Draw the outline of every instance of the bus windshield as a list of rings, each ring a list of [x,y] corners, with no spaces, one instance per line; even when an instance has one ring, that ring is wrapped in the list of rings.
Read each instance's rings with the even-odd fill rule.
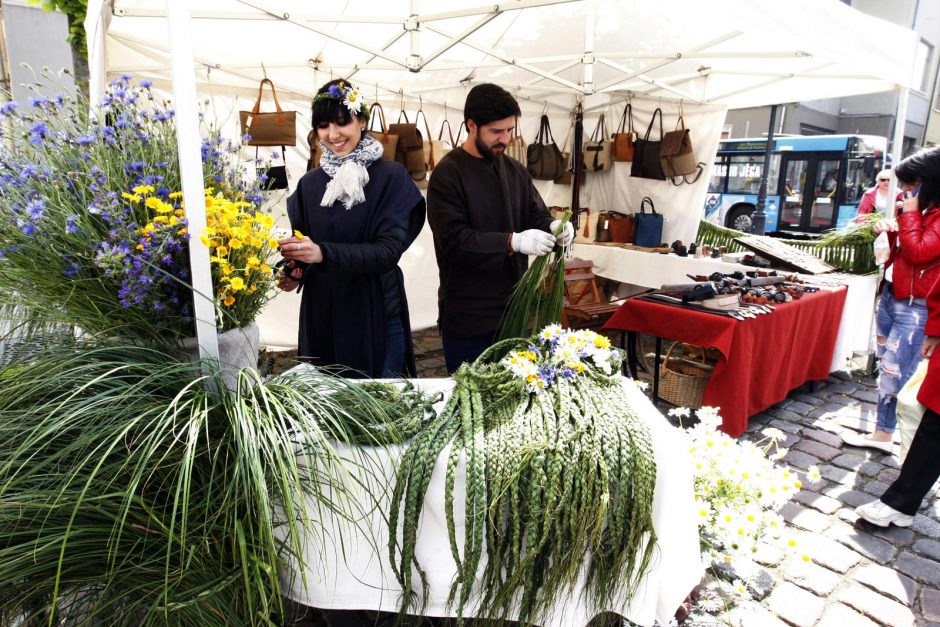
[[[875,174],[881,169],[887,140],[883,137],[852,135],[818,135],[814,136],[787,136],[775,138],[768,170],[765,210],[767,214],[766,228],[767,232],[778,231],[816,233],[846,226],[855,218],[862,197],[874,184]],[[705,220],[741,231],[750,232],[765,163],[767,141],[763,139],[722,140],[713,166],[705,206]]]

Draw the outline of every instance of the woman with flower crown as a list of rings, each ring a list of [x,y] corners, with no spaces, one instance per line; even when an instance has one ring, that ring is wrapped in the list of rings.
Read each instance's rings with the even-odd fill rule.
[[[413,242],[423,226],[426,212],[425,201],[401,163],[382,159],[383,146],[365,131],[369,110],[357,88],[347,80],[333,80],[320,87],[312,103],[312,123],[324,152],[319,166],[303,176],[288,201],[288,214],[294,234],[278,241],[286,263],[278,284],[281,289],[301,292],[298,356],[317,365],[340,367],[339,374],[350,377],[391,377],[416,374],[402,271],[396,266],[402,254]]]

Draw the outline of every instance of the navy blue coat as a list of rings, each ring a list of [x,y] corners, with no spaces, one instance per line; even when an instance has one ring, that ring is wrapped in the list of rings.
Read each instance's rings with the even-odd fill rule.
[[[407,373],[415,377],[414,355],[402,271],[396,266],[404,251],[412,244],[423,226],[426,212],[425,201],[403,166],[398,163],[381,159],[368,166],[369,181],[364,188],[366,200],[348,210],[339,201],[328,207],[319,206],[330,177],[319,167],[304,175],[286,204],[292,228],[309,237],[321,247],[325,261],[306,267],[303,277],[298,345],[300,358],[322,366],[339,366],[338,373],[351,378],[380,377],[384,363],[387,310],[386,289],[398,290],[399,303],[393,305],[405,331]]]

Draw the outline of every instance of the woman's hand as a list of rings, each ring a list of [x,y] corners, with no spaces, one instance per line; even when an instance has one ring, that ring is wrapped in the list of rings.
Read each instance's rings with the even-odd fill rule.
[[[278,240],[279,250],[282,256],[286,259],[299,261],[310,264],[322,263],[323,259],[322,249],[308,237],[304,236],[302,237],[289,237]]]
[[[296,266],[295,261],[288,261],[281,266],[277,275],[277,284],[278,288],[284,291],[295,291],[300,287],[303,276],[303,269]]]
[[[875,234],[879,234],[883,232],[896,232],[898,228],[897,222],[891,219],[881,219],[874,225],[873,230]]]
[[[904,198],[902,202],[902,208],[903,212],[919,211],[919,203],[917,195],[910,192],[906,192]]]
[[[940,336],[927,336],[921,349],[921,356],[926,359],[930,359],[934,353],[938,345],[940,345]]]

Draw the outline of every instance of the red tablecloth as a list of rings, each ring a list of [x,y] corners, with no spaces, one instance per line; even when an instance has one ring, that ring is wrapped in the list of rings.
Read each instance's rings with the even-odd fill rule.
[[[721,355],[704,393],[703,405],[720,407],[724,432],[736,437],[744,431],[749,417],[784,399],[791,390],[808,381],[824,379],[828,376],[847,290],[843,289],[807,293],[802,299],[778,305],[773,313],[742,321],[728,317],[640,300],[627,301],[608,321],[604,328],[645,333],[718,350]]]

